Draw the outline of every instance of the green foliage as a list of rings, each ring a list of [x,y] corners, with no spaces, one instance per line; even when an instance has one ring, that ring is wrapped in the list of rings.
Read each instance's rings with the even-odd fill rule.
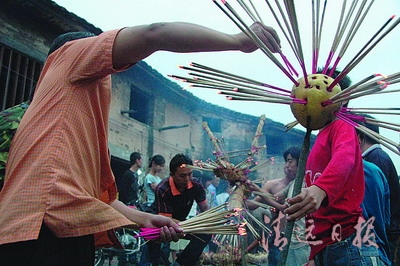
[[[20,104],[0,112],[0,184],[2,184],[4,179],[5,171],[5,166],[8,158],[8,154],[10,149],[11,143],[14,136],[22,118],[28,106],[28,102],[24,102]]]

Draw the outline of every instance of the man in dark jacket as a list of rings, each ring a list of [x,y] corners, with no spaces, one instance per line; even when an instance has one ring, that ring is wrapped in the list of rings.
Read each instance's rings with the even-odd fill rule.
[[[397,198],[400,194],[400,186],[396,169],[393,162],[389,156],[381,147],[377,141],[369,136],[365,135],[360,145],[361,146],[363,159],[376,165],[382,170],[389,184],[390,196],[390,210],[391,214],[390,225],[387,231],[393,265],[400,265],[400,256],[399,252],[400,240],[400,203]],[[365,126],[377,133],[379,133],[379,127],[376,125],[365,123]]]

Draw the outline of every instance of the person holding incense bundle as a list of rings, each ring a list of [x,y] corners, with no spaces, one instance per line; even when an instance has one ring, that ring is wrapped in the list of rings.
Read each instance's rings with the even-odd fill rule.
[[[110,166],[110,155],[108,149],[108,122],[111,100],[111,74],[124,70],[157,51],[185,52],[204,52],[233,50],[252,53],[257,47],[246,33],[227,34],[194,24],[177,22],[128,27],[104,32],[98,36],[85,32],[76,32],[61,34],[54,42],[49,52],[37,85],[33,99],[21,122],[13,140],[7,163],[4,185],[0,194],[0,257],[5,265],[26,265],[27,260],[34,265],[61,265],[93,265],[95,243],[94,234],[124,226],[151,227],[161,228],[160,241],[177,241],[182,231],[170,218],[141,212],[130,208],[118,200],[115,179]],[[255,23],[250,27],[264,44],[273,52],[280,52],[280,41],[274,29],[259,23]]]
[[[171,160],[169,165],[170,173],[170,177],[162,181],[156,188],[156,201],[158,213],[165,216],[170,217],[177,222],[186,220],[186,218],[190,212],[194,202],[196,202],[200,211],[203,212],[210,208],[206,198],[206,191],[200,181],[192,178],[192,168],[186,167],[188,165],[193,165],[192,160],[187,156],[183,154],[176,154]],[[175,265],[195,265],[203,251],[211,239],[211,234],[189,234],[184,237],[191,241],[179,255],[174,262]],[[158,255],[150,253],[150,258],[157,260],[153,261],[153,265],[158,265]]]
[[[280,257],[281,251],[280,247],[276,245],[282,236],[280,232],[284,226],[284,222],[282,216],[278,215],[280,211],[284,210],[285,206],[282,201],[289,195],[292,195],[294,182],[296,176],[301,149],[295,146],[289,148],[282,154],[285,161],[284,168],[285,177],[271,180],[267,182],[260,188],[253,184],[249,186],[253,190],[263,192],[274,196],[276,200],[260,195],[252,200],[246,200],[246,205],[251,211],[259,206],[256,202],[264,202],[273,207],[271,210],[271,223],[276,224],[273,229],[271,234],[268,238],[268,262],[272,265],[278,265]],[[307,262],[310,252],[308,244],[304,243],[305,237],[305,221],[303,217],[295,223],[296,230],[292,236],[292,240],[290,245],[288,254],[287,265],[302,265]]]
[[[287,216],[287,220],[299,219],[307,215],[307,239],[311,249],[310,259],[311,265],[321,266],[326,265],[378,265],[379,255],[374,238],[365,222],[362,214],[361,203],[363,202],[365,185],[364,178],[364,170],[358,138],[355,128],[341,119],[335,119],[320,129],[306,162],[305,179],[306,187],[297,195],[287,200],[289,207],[283,211]],[[350,79],[346,77],[340,81],[340,87],[345,90],[350,84]],[[338,75],[339,71],[335,70],[334,76]]]

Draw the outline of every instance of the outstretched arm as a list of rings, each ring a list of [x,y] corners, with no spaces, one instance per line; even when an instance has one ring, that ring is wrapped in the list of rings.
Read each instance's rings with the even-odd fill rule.
[[[236,50],[244,52],[254,52],[258,47],[243,33],[236,34],[232,35],[213,30],[199,25],[180,22],[173,22],[171,23],[156,23],[148,25],[136,26],[123,29],[119,32],[116,38],[113,49],[113,64],[114,68],[118,69],[127,65],[135,63],[147,57],[153,53],[160,50],[183,53],[192,52],[222,51],[231,50]],[[274,29],[259,23],[255,23],[250,27],[272,52],[280,52],[280,41],[278,36]]]

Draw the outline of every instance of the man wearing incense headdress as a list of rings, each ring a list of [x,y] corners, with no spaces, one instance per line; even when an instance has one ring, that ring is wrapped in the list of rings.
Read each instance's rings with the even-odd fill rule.
[[[364,221],[361,206],[364,196],[365,183],[364,178],[364,170],[358,137],[353,126],[339,119],[335,119],[320,130],[307,159],[305,174],[305,181],[306,187],[297,195],[287,200],[289,207],[284,210],[288,220],[300,219],[306,215],[308,242],[311,248],[310,259],[316,266],[331,265],[378,265],[379,255],[375,241]],[[348,86],[340,84],[342,90]]]
[[[389,241],[391,258],[392,258],[393,265],[400,265],[400,202],[397,197],[400,195],[400,186],[396,169],[389,155],[382,149],[377,141],[366,134],[362,134],[361,145],[363,159],[374,164],[381,169],[388,183],[390,192],[390,224],[387,229],[387,233]],[[371,130],[379,134],[379,126],[366,122],[362,124]],[[373,118],[368,115],[363,115],[366,117]]]
[[[184,221],[190,212],[194,202],[196,202],[201,212],[208,210],[209,206],[207,202],[205,190],[200,181],[192,178],[192,169],[185,166],[193,164],[192,160],[187,156],[183,154],[177,154],[171,159],[169,167],[170,171],[170,177],[162,181],[156,188],[156,201],[158,214],[172,218],[175,222]],[[184,237],[191,241],[179,255],[174,263],[176,265],[184,265],[188,266],[195,265],[203,251],[211,239],[211,235],[197,234],[189,234]],[[151,258],[158,260],[158,256],[150,254]],[[153,265],[158,265],[157,262],[153,261]]]

